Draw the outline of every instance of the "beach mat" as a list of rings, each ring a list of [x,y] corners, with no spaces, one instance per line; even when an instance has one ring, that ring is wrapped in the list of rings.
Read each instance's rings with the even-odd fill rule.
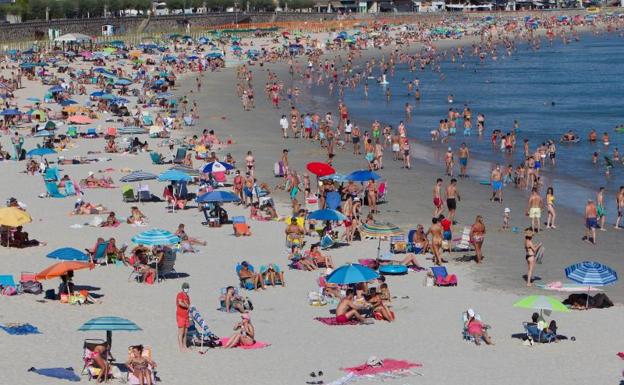
[[[351,321],[345,323],[341,323],[337,322],[336,317],[316,317],[314,319],[326,325],[333,326],[355,325],[359,324],[359,322],[355,320],[349,320]]]
[[[74,373],[74,369],[70,367],[66,368],[48,368],[38,369],[31,367],[27,372],[32,372],[40,375],[53,378],[67,380],[73,382],[80,382],[80,377]]]
[[[0,329],[4,330],[7,333],[11,335],[22,335],[37,334],[41,334],[37,327],[27,323],[25,324],[14,324],[0,325]]]
[[[602,291],[602,289],[580,285],[578,284],[572,284],[557,282],[552,282],[550,283],[544,283],[546,284],[538,283],[534,284],[535,287],[545,290],[548,290],[564,292],[577,292],[598,291]]]
[[[358,366],[347,368],[341,368],[341,370],[360,376],[365,376],[374,375],[391,372],[408,370],[412,368],[422,367],[422,364],[418,363],[409,362],[404,360],[383,359],[383,364],[379,366],[370,366],[366,363]]]
[[[253,345],[246,345],[248,346],[242,345],[238,345],[237,348],[248,350],[261,349],[270,346],[270,344],[265,342],[256,341]],[[222,346],[225,346],[229,340],[229,338],[225,337],[223,337],[218,340],[221,342]]]

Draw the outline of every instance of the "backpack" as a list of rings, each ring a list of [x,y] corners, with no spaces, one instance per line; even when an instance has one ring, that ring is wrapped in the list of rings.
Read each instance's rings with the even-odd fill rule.
[[[41,283],[36,281],[26,281],[21,283],[22,292],[37,295],[42,293],[43,292],[43,288]]]

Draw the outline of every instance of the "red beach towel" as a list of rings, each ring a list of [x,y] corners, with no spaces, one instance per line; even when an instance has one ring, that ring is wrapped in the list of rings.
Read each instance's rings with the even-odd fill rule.
[[[422,364],[418,363],[414,363],[402,360],[387,359],[383,359],[383,364],[379,366],[372,367],[366,364],[366,363],[359,366],[348,368],[342,368],[340,369],[346,372],[351,372],[358,376],[369,375],[375,375],[377,374],[405,370],[417,367],[422,367]]]
[[[335,317],[317,317],[314,319],[326,325],[333,326],[354,325],[356,325],[360,323],[355,320],[351,320],[347,322],[342,323],[337,321]]]

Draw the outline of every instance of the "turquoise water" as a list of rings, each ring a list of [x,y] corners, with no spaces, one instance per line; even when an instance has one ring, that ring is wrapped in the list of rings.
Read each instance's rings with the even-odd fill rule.
[[[552,139],[558,142],[562,134],[571,128],[584,139],[578,144],[558,145],[556,168],[547,167],[544,173],[546,183],[560,189],[565,188],[570,205],[576,206],[601,186],[606,186],[608,192],[613,193],[624,183],[624,166],[620,163],[613,168],[609,178],[605,177],[603,155],[611,156],[615,146],[624,152],[624,133],[616,133],[614,127],[624,123],[624,38],[613,34],[599,36],[585,35],[578,41],[566,45],[559,41],[550,45],[546,42],[536,51],[521,45],[511,57],[503,56],[504,50],[499,49],[499,60],[480,63],[476,58],[466,55],[461,63],[442,62],[442,72],[445,78],[429,70],[410,73],[404,65],[397,65],[394,76],[388,78],[393,97],[389,103],[385,99],[385,88],[370,79],[368,101],[361,88],[346,91],[344,98],[352,116],[365,121],[376,119],[396,126],[405,116],[404,108],[406,101],[413,105],[412,120],[407,124],[409,136],[426,146],[414,156],[422,156],[435,163],[441,161],[441,155],[449,145],[456,149],[462,141],[468,144],[474,157],[485,162],[473,162],[473,175],[485,176],[491,162],[517,165],[523,158],[522,141],[528,137],[532,152],[539,143]],[[438,126],[439,120],[445,118],[450,107],[461,112],[466,102],[473,112],[472,136],[465,138],[461,119],[456,134],[447,144],[430,141],[430,131]],[[515,120],[519,120],[518,151],[511,157],[492,147],[490,140],[492,130],[510,131]],[[587,135],[593,127],[599,134],[599,141],[603,132],[609,132],[611,146],[587,142]],[[413,96],[408,96],[405,82],[420,78],[421,101],[417,103]],[[482,137],[476,136],[476,117],[479,112],[486,115],[486,130]],[[599,151],[601,160],[597,166],[591,163],[591,154]],[[446,98],[450,94],[454,95],[454,104],[449,104]]]

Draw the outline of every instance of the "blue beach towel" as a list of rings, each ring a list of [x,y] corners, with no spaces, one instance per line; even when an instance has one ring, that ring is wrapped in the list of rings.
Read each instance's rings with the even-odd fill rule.
[[[53,378],[62,379],[74,382],[80,382],[80,377],[74,373],[74,369],[70,367],[66,368],[48,368],[38,369],[31,367],[27,372],[32,372],[40,375]]]
[[[37,334],[41,334],[37,327],[27,323],[25,324],[7,326],[5,325],[0,325],[0,329],[4,330],[6,332],[11,335],[22,335]]]

